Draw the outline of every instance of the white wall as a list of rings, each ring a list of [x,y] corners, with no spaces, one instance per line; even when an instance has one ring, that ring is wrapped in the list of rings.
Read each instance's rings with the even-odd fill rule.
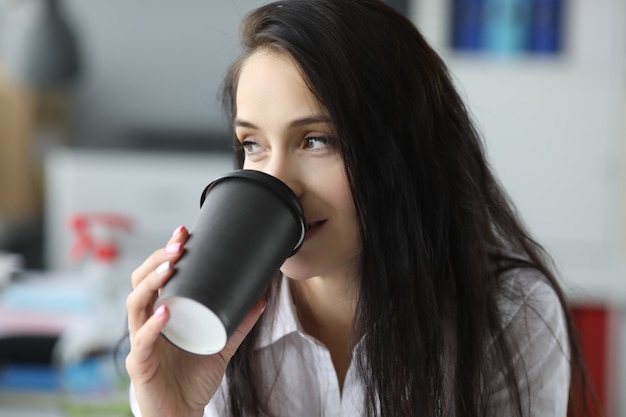
[[[237,27],[246,12],[262,3],[258,0],[185,0],[177,1],[165,0],[101,1],[65,0],[66,15],[74,23],[84,54],[84,74],[76,90],[77,141],[98,144],[116,142],[135,129],[171,129],[175,130],[224,131],[224,121],[218,97],[221,80],[229,63],[238,53]]]

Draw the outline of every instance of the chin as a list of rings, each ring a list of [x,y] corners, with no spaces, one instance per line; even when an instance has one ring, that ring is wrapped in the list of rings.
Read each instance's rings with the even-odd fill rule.
[[[293,280],[298,281],[306,280],[315,276],[316,276],[316,274],[308,273],[304,273],[304,271],[296,271],[292,269],[286,268],[281,268],[280,272],[287,277]]]
[[[319,275],[319,268],[315,268],[311,263],[299,261],[293,258],[289,258],[283,264],[280,269],[281,273],[290,278],[296,280],[305,280],[312,277]]]

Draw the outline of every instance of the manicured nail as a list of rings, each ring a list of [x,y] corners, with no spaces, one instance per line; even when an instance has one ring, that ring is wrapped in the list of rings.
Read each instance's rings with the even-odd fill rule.
[[[160,275],[165,273],[170,270],[171,265],[170,261],[166,261],[159,265],[156,269],[156,273]]]
[[[169,254],[174,254],[180,252],[180,251],[182,247],[182,243],[178,242],[177,242],[169,244],[165,249],[165,252]]]
[[[160,305],[154,313],[155,316],[157,317],[161,317],[165,315],[166,309],[165,305]]]
[[[177,235],[181,232],[182,232],[185,227],[181,225],[182,226],[177,227],[172,234],[172,238],[173,237]]]

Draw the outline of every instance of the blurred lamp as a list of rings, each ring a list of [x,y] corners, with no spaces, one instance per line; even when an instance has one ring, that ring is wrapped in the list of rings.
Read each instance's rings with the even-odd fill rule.
[[[71,28],[64,17],[60,6],[57,0],[21,0],[7,13],[0,36],[2,60],[6,69],[13,77],[34,87],[41,88],[60,86],[70,83],[78,76],[80,68],[78,46]]]

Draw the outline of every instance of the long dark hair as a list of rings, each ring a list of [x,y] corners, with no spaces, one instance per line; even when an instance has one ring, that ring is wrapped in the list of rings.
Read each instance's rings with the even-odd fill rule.
[[[481,140],[441,58],[430,48],[413,24],[386,4],[375,0],[292,0],[268,4],[250,13],[240,27],[244,53],[232,66],[224,82],[224,104],[231,117],[236,113],[236,91],[239,72],[247,57],[261,48],[272,48],[292,56],[312,92],[326,108],[334,124],[356,208],[362,251],[360,259],[361,284],[353,331],[355,340],[365,334],[357,359],[369,415],[408,416],[418,412],[422,416],[459,415],[474,417],[486,415],[488,400],[484,384],[490,368],[495,366],[505,377],[514,411],[521,417],[525,409],[512,360],[516,348],[502,334],[502,322],[496,299],[504,292],[499,276],[503,269],[519,266],[533,267],[544,275],[563,305],[571,346],[572,392],[585,386],[581,354],[564,295],[557,283],[549,256],[530,236],[518,218],[512,205],[488,167]],[[254,384],[263,367],[256,363],[252,351],[259,325],[244,342],[228,367],[231,408],[235,416],[264,414],[266,410]],[[450,320],[454,339],[446,340],[440,323]],[[453,343],[453,363],[445,363],[444,350]],[[516,253],[520,260],[494,255],[494,247],[501,253]],[[493,339],[495,354],[487,358],[485,346]],[[446,391],[444,379],[450,377],[453,392]]]

